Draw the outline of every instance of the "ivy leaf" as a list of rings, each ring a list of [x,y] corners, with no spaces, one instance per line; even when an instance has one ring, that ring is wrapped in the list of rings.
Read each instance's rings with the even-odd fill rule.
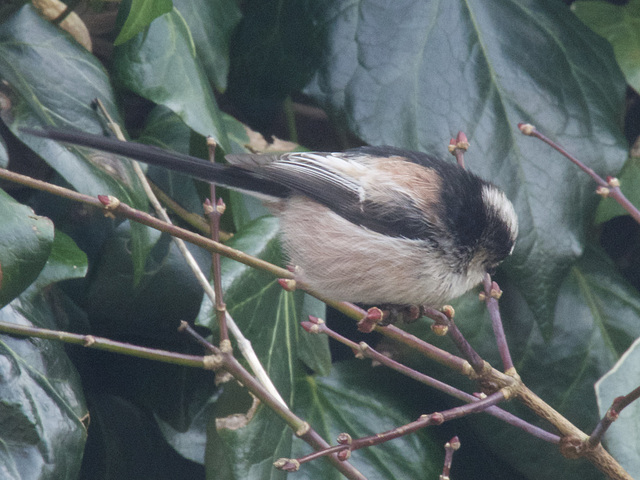
[[[32,209],[17,202],[0,189],[0,266],[1,270],[0,283],[0,307],[7,304],[26,289],[38,276],[44,267],[50,255],[54,239],[54,226],[48,218],[35,215]]]
[[[28,4],[6,21],[0,24],[0,76],[8,82],[15,94],[12,99],[12,110],[7,116],[8,123],[13,133],[43,158],[70,184],[78,191],[90,195],[111,194],[137,208],[146,207],[146,201],[137,190],[138,183],[130,167],[112,157],[108,158],[74,148],[68,149],[52,141],[22,133],[20,127],[36,128],[43,125],[82,130],[91,133],[102,133],[102,127],[96,114],[91,106],[94,99],[99,98],[116,121],[121,124],[114,101],[114,94],[105,71],[96,58],[61,31],[40,17]],[[120,181],[113,180],[114,172]]]
[[[606,433],[604,439],[605,444],[608,450],[633,478],[638,478],[640,474],[640,459],[637,453],[640,448],[637,433],[640,426],[640,404],[636,401],[625,408]],[[595,389],[600,415],[603,418],[616,397],[627,395],[640,385],[640,372],[637,367],[640,361],[640,337],[630,347],[620,358],[610,371],[605,374],[595,385]]]
[[[229,70],[229,54],[231,35],[242,16],[238,4],[232,0],[218,0],[214,2],[203,0],[174,0],[175,7],[183,16],[192,34],[198,57],[208,78],[220,92],[224,92],[227,86],[227,78]]]
[[[40,17],[31,6],[27,5],[0,26],[0,75],[11,87],[11,110],[4,112],[3,118],[15,135],[39,155],[77,191],[90,195],[112,195],[135,208],[145,210],[147,205],[146,197],[129,162],[113,156],[74,147],[68,148],[53,141],[25,134],[21,131],[22,127],[37,128],[44,125],[76,129],[92,133],[102,133],[103,129],[98,116],[91,106],[95,98],[100,99],[117,123],[122,124],[114,100],[114,94],[106,73],[99,61],[67,35]],[[139,275],[151,245],[146,229],[136,225],[132,239],[136,274]]]
[[[0,334],[0,422],[3,426],[0,430],[0,471],[7,480],[77,478],[80,470],[87,433],[85,421],[89,418],[79,376],[66,354],[62,344],[51,340],[19,338]],[[53,282],[85,275],[86,257],[66,235],[57,232],[47,264],[31,287],[19,297],[0,310],[0,321],[24,325],[34,325],[45,328],[57,328],[56,313],[48,301],[55,296],[58,307],[62,303],[55,293],[50,291],[45,295],[45,288]]]
[[[211,136],[226,153],[231,151],[221,114],[197,55],[190,31],[184,19],[177,9],[158,18],[142,33],[114,50],[114,75],[122,86],[153,102],[167,107],[172,110],[192,129],[204,136]]]
[[[624,5],[615,5],[611,3],[602,1],[579,1],[571,4],[571,9],[581,21],[598,34],[609,41],[613,48],[616,59],[628,83],[636,92],[640,92],[640,65],[638,61],[640,54],[640,1],[632,0]]]
[[[129,12],[119,34],[115,40],[113,45],[119,45],[124,43],[132,38],[139,33],[146,27],[156,18],[172,10],[173,5],[171,0],[132,0],[129,2],[123,2],[123,6],[128,3],[130,5]]]
[[[519,217],[520,233],[514,254],[503,266],[510,277],[514,279],[545,333],[549,335],[559,286],[585,246],[587,221],[596,204],[591,180],[543,143],[521,135],[516,126],[520,122],[530,122],[559,142],[595,170],[606,175],[619,170],[625,160],[625,143],[619,124],[624,100],[625,82],[612,58],[610,46],[580,23],[566,7],[555,1],[486,0],[438,2],[434,1],[381,3],[371,0],[330,1],[317,14],[317,23],[324,45],[320,69],[306,90],[367,143],[394,145],[445,156],[449,139],[462,129],[472,144],[466,156],[467,168],[501,186],[513,202]]]

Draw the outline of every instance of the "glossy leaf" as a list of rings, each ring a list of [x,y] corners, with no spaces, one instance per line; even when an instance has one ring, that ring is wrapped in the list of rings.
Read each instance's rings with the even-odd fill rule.
[[[312,314],[322,317],[324,312],[323,304],[305,305],[303,292],[290,293],[283,291],[272,276],[227,259],[222,259],[223,287],[227,309],[252,345],[274,384],[287,403],[295,404],[297,392],[295,379],[304,372],[303,363],[315,371],[328,372],[330,367],[330,359],[326,337],[308,334],[299,325],[305,315]],[[280,478],[281,473],[273,470],[272,462],[282,456],[289,456],[291,449],[291,431],[275,414],[261,406],[247,427],[238,429],[220,431],[207,444],[207,466],[218,469],[217,463],[212,463],[212,458],[222,461],[234,472],[232,478]],[[247,225],[228,243],[235,248],[277,264],[281,261],[280,245],[277,239],[278,221],[271,217],[263,217]],[[216,321],[209,302],[205,300],[197,322],[216,331]],[[247,406],[239,412],[237,397],[223,398],[217,404],[216,409],[228,409],[232,412],[245,413]]]
[[[77,478],[87,434],[85,422],[88,418],[79,376],[66,354],[61,343],[49,340],[19,338],[4,335],[0,337],[0,422],[0,442],[3,446],[0,458],[0,474],[8,480]],[[69,238],[59,233],[46,266],[32,287],[20,297],[0,310],[0,321],[56,329],[56,313],[48,302],[55,294],[43,295],[43,288],[52,282],[83,275],[86,267],[86,259]]]
[[[310,79],[320,64],[322,56],[322,43],[317,34],[316,12],[324,10],[324,2],[311,1],[285,2],[278,0],[248,1],[243,11],[244,16],[233,37],[231,52],[231,67],[229,75],[229,94],[252,118],[258,112],[280,109],[282,102],[286,96],[302,88]]]
[[[0,25],[0,75],[10,84],[13,94],[11,100],[12,108],[5,116],[13,133],[38,154],[76,190],[89,195],[112,195],[135,208],[146,210],[147,200],[129,162],[123,162],[116,157],[82,149],[65,147],[55,142],[26,134],[21,131],[22,127],[36,128],[46,126],[77,129],[93,133],[102,133],[103,129],[98,116],[91,106],[95,98],[100,99],[117,123],[121,123],[114,101],[114,95],[106,73],[97,59],[60,30],[43,19],[30,6],[26,6]],[[132,241],[137,275],[139,275],[151,245],[145,229],[136,226]]]
[[[83,404],[82,390],[77,373],[67,358],[61,345],[47,341],[20,339],[2,336],[0,340],[0,402],[3,406],[1,414],[3,427],[0,436],[3,446],[3,451],[0,469],[3,478],[10,480],[76,478],[80,467],[83,447],[86,437],[86,427],[82,423],[82,417],[88,413]],[[28,320],[22,316],[18,308],[10,305],[0,310],[0,321],[28,324]]]
[[[13,133],[43,158],[70,184],[78,191],[90,195],[111,194],[135,207],[146,206],[146,202],[138,189],[138,182],[129,166],[112,157],[63,147],[55,142],[28,135],[20,131],[21,127],[37,128],[43,125],[77,129],[93,133],[102,133],[102,126],[91,104],[98,97],[116,121],[121,123],[113,97],[113,91],[105,71],[96,58],[51,24],[43,19],[29,6],[25,6],[12,17],[0,24],[0,74],[10,85],[15,95],[12,99],[12,106],[10,127]],[[114,174],[119,181],[113,179]]]
[[[335,365],[329,377],[307,377],[300,379],[298,386],[299,395],[295,410],[304,418],[326,439],[333,443],[339,433],[347,432],[354,438],[369,436],[399,427],[417,419],[413,405],[398,394],[401,390],[394,387],[393,376],[372,367],[369,361],[352,361]],[[352,453],[349,462],[368,478],[402,479],[413,478],[435,478],[442,470],[442,461],[444,454],[444,443],[440,443],[426,430],[404,436],[380,446],[358,450]],[[298,474],[306,479],[329,478],[342,478],[326,461],[315,461],[302,466]],[[299,440],[294,440],[294,457],[310,454],[310,447]]]
[[[129,40],[142,31],[146,27],[156,18],[172,10],[173,7],[172,0],[131,0],[129,12],[123,25],[117,37],[114,42],[114,45],[119,45]]]
[[[501,186],[515,205],[519,217],[520,233],[513,257],[505,263],[505,269],[516,282],[546,334],[550,332],[558,287],[585,246],[586,219],[595,206],[592,181],[543,143],[521,135],[516,126],[520,122],[531,122],[582,159],[586,164],[605,175],[619,170],[625,160],[625,143],[618,123],[623,107],[625,82],[612,58],[609,45],[586,28],[558,1],[485,0],[440,2],[394,2],[381,4],[372,0],[330,1],[317,20],[325,36],[321,67],[307,91],[347,123],[350,129],[367,143],[395,145],[446,156],[448,139],[463,129],[472,144],[465,158],[468,168]]]
[[[127,399],[116,395],[103,392],[90,392],[88,399],[91,405],[92,418],[81,478],[86,479],[101,479],[105,480],[136,479],[170,480],[181,479],[200,479],[204,477],[204,469],[200,466],[181,458],[162,438],[153,418],[146,409]]]
[[[594,31],[609,41],[613,47],[616,59],[629,85],[640,93],[640,64],[638,60],[640,56],[640,0],[631,0],[625,5],[616,5],[603,1],[580,1],[572,3],[571,9],[577,16],[582,21]]]
[[[192,274],[181,254],[168,236],[161,236],[157,231],[152,230],[156,243],[149,255],[140,282],[135,284],[129,246],[131,233],[128,222],[121,224],[105,244],[100,261],[94,267],[95,274],[86,292],[87,310],[96,330],[106,336],[127,334],[153,338],[171,331],[173,335],[180,319],[190,320],[196,315],[202,296],[202,291]],[[209,261],[209,255],[196,247],[188,246],[205,272]]]
[[[599,418],[593,384],[610,369],[640,333],[640,298],[635,290],[623,280],[609,259],[598,249],[589,246],[582,258],[572,268],[559,290],[553,329],[548,340],[543,336],[531,310],[513,282],[499,281],[504,293],[500,301],[504,324],[516,368],[526,385],[578,427],[588,432],[594,428]],[[528,478],[549,478],[553,476],[569,480],[601,479],[601,474],[587,462],[568,461],[557,453],[557,449],[512,427],[485,416],[479,416],[468,424],[479,434],[484,444]],[[477,297],[470,295],[456,306],[456,320],[465,336],[486,360],[497,368],[501,367],[489,319]],[[531,416],[524,407],[515,402],[512,408],[526,418]],[[449,342],[433,338],[434,342],[449,349]],[[540,426],[549,428],[543,421]]]
[[[225,152],[230,152],[230,147],[222,119],[214,97],[196,53],[195,46],[188,27],[178,10],[174,10],[156,19],[145,31],[114,50],[114,74],[122,86],[158,104],[164,105],[175,112],[192,129],[204,136],[212,136]]]
[[[227,86],[227,77],[229,70],[229,51],[232,32],[242,17],[238,4],[232,0],[218,0],[214,1],[198,0],[173,0],[175,8],[181,13],[189,27],[196,47],[197,55],[209,80],[220,91],[224,91]]]
[[[32,209],[17,202],[7,195],[4,191],[0,190],[0,266],[1,270],[0,291],[0,307],[7,304],[27,288],[38,276],[44,267],[51,252],[54,238],[54,230],[53,225],[49,219],[35,215]]]
[[[640,428],[640,403],[636,400],[623,410],[607,432],[604,439],[607,449],[614,456],[633,478],[638,478],[640,474],[640,458],[638,454],[640,447],[637,433]],[[600,416],[604,417],[616,397],[627,395],[640,385],[640,371],[637,367],[640,363],[640,337],[631,346],[617,362],[612,369],[608,372],[596,383],[595,388],[599,408]]]
[[[88,268],[87,255],[78,248],[72,238],[60,231],[56,230],[51,251],[44,268],[36,280],[34,286],[38,289],[42,289],[54,283],[65,280],[72,279],[81,278],[86,275]]]

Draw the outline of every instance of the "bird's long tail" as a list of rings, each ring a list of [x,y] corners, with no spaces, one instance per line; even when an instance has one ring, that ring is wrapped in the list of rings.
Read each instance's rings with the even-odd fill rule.
[[[159,166],[203,180],[231,188],[279,198],[287,197],[288,189],[270,180],[263,178],[259,173],[232,165],[225,165],[209,162],[184,154],[169,151],[153,146],[130,142],[124,142],[113,138],[76,131],[47,128],[40,130],[22,128],[24,132],[32,135],[57,141],[90,148],[126,157],[152,165]]]

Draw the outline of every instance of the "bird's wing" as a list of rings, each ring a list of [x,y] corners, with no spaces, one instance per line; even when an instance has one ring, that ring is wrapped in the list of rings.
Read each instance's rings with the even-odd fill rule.
[[[396,155],[392,157],[376,156],[372,153],[355,150],[342,153],[294,152],[278,156],[272,155],[268,156],[253,154],[227,155],[227,159],[235,166],[252,171],[270,181],[280,184],[293,192],[314,200],[354,223],[386,235],[418,239],[429,237],[434,226],[426,219],[422,201],[413,197],[411,193],[422,194],[393,182],[392,165],[400,166],[412,180],[424,173],[426,168]],[[381,182],[380,169],[387,168]],[[430,172],[430,179],[434,179],[435,172]]]

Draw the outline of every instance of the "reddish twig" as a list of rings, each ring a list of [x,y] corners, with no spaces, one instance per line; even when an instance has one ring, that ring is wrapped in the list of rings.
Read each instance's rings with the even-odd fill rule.
[[[226,306],[223,300],[222,282],[221,275],[221,261],[219,252],[212,252],[212,266],[215,297],[215,310],[220,332],[220,342],[229,342],[229,337],[226,319]],[[214,183],[210,183],[210,199],[207,199],[204,204],[204,210],[209,220],[211,235],[212,240],[217,243],[220,241],[220,219],[226,207],[222,199],[216,199],[216,189]],[[207,142],[209,161],[215,164],[215,156],[216,142],[211,137],[207,137]]]
[[[558,144],[545,136],[536,129],[534,125],[519,123],[518,127],[523,134],[537,138],[546,143],[564,156],[586,173],[598,184],[598,188],[596,189],[596,193],[604,197],[610,197],[617,201],[639,224],[640,222],[640,212],[626,197],[620,189],[619,179],[612,177],[608,177],[606,181],[601,177],[592,169],[588,167]]]
[[[424,315],[434,320],[438,324],[446,327],[445,333],[447,333],[463,356],[471,365],[477,375],[482,375],[488,366],[485,362],[464,337],[453,320],[454,314],[455,313],[452,307],[448,306],[441,311],[430,307],[425,306],[421,308]]]
[[[456,139],[451,139],[448,149],[451,154],[455,156],[456,159],[459,166],[464,169],[465,167],[464,158],[464,154],[468,149],[470,145],[466,136],[464,132],[459,131]]]
[[[485,301],[492,323],[495,338],[503,364],[504,371],[508,374],[516,374],[506,338],[500,313],[498,304],[498,300],[503,293],[496,282],[492,282],[491,277],[487,272],[483,281],[484,291],[481,295],[481,300]]]
[[[618,419],[620,412],[630,404],[640,398],[640,387],[638,387],[625,396],[616,397],[604,416],[596,426],[593,431],[588,440],[589,445],[592,446],[598,445],[601,441],[603,436],[614,421]]]
[[[297,459],[280,459],[278,463],[286,466],[299,465],[326,455],[334,455],[338,452],[339,458],[345,460],[349,458],[351,452],[360,449],[382,444],[394,439],[404,436],[430,426],[437,425],[475,413],[486,410],[489,406],[497,404],[505,399],[502,392],[498,391],[474,403],[467,404],[447,410],[430,414],[421,415],[417,420],[396,428],[369,436],[351,440],[349,436],[345,434],[340,435],[347,439],[344,443]]]
[[[400,363],[374,349],[364,342],[356,343],[339,334],[328,327],[323,320],[310,316],[308,322],[302,322],[303,328],[310,333],[325,334],[352,349],[356,358],[369,358],[410,378],[445,393],[466,403],[475,402],[479,400],[477,396],[472,395]],[[531,424],[496,406],[487,407],[487,413],[511,425],[521,429],[542,440],[556,444],[560,442],[560,437]]]
[[[331,447],[307,422],[298,417],[280,401],[271,395],[257,379],[250,374],[230,352],[219,348],[209,342],[199,334],[186,322],[181,322],[179,331],[187,334],[200,345],[213,355],[220,368],[229,373],[244,386],[263,403],[271,409],[286,422],[296,435],[317,451],[325,451]],[[349,479],[360,480],[366,480],[362,474],[350,464],[339,459],[337,455],[333,454],[328,457],[334,467]]]
[[[459,438],[455,435],[450,441],[445,444],[445,456],[442,475],[440,475],[439,480],[450,480],[450,472],[452,464],[453,456],[454,452],[458,450],[461,446]]]

